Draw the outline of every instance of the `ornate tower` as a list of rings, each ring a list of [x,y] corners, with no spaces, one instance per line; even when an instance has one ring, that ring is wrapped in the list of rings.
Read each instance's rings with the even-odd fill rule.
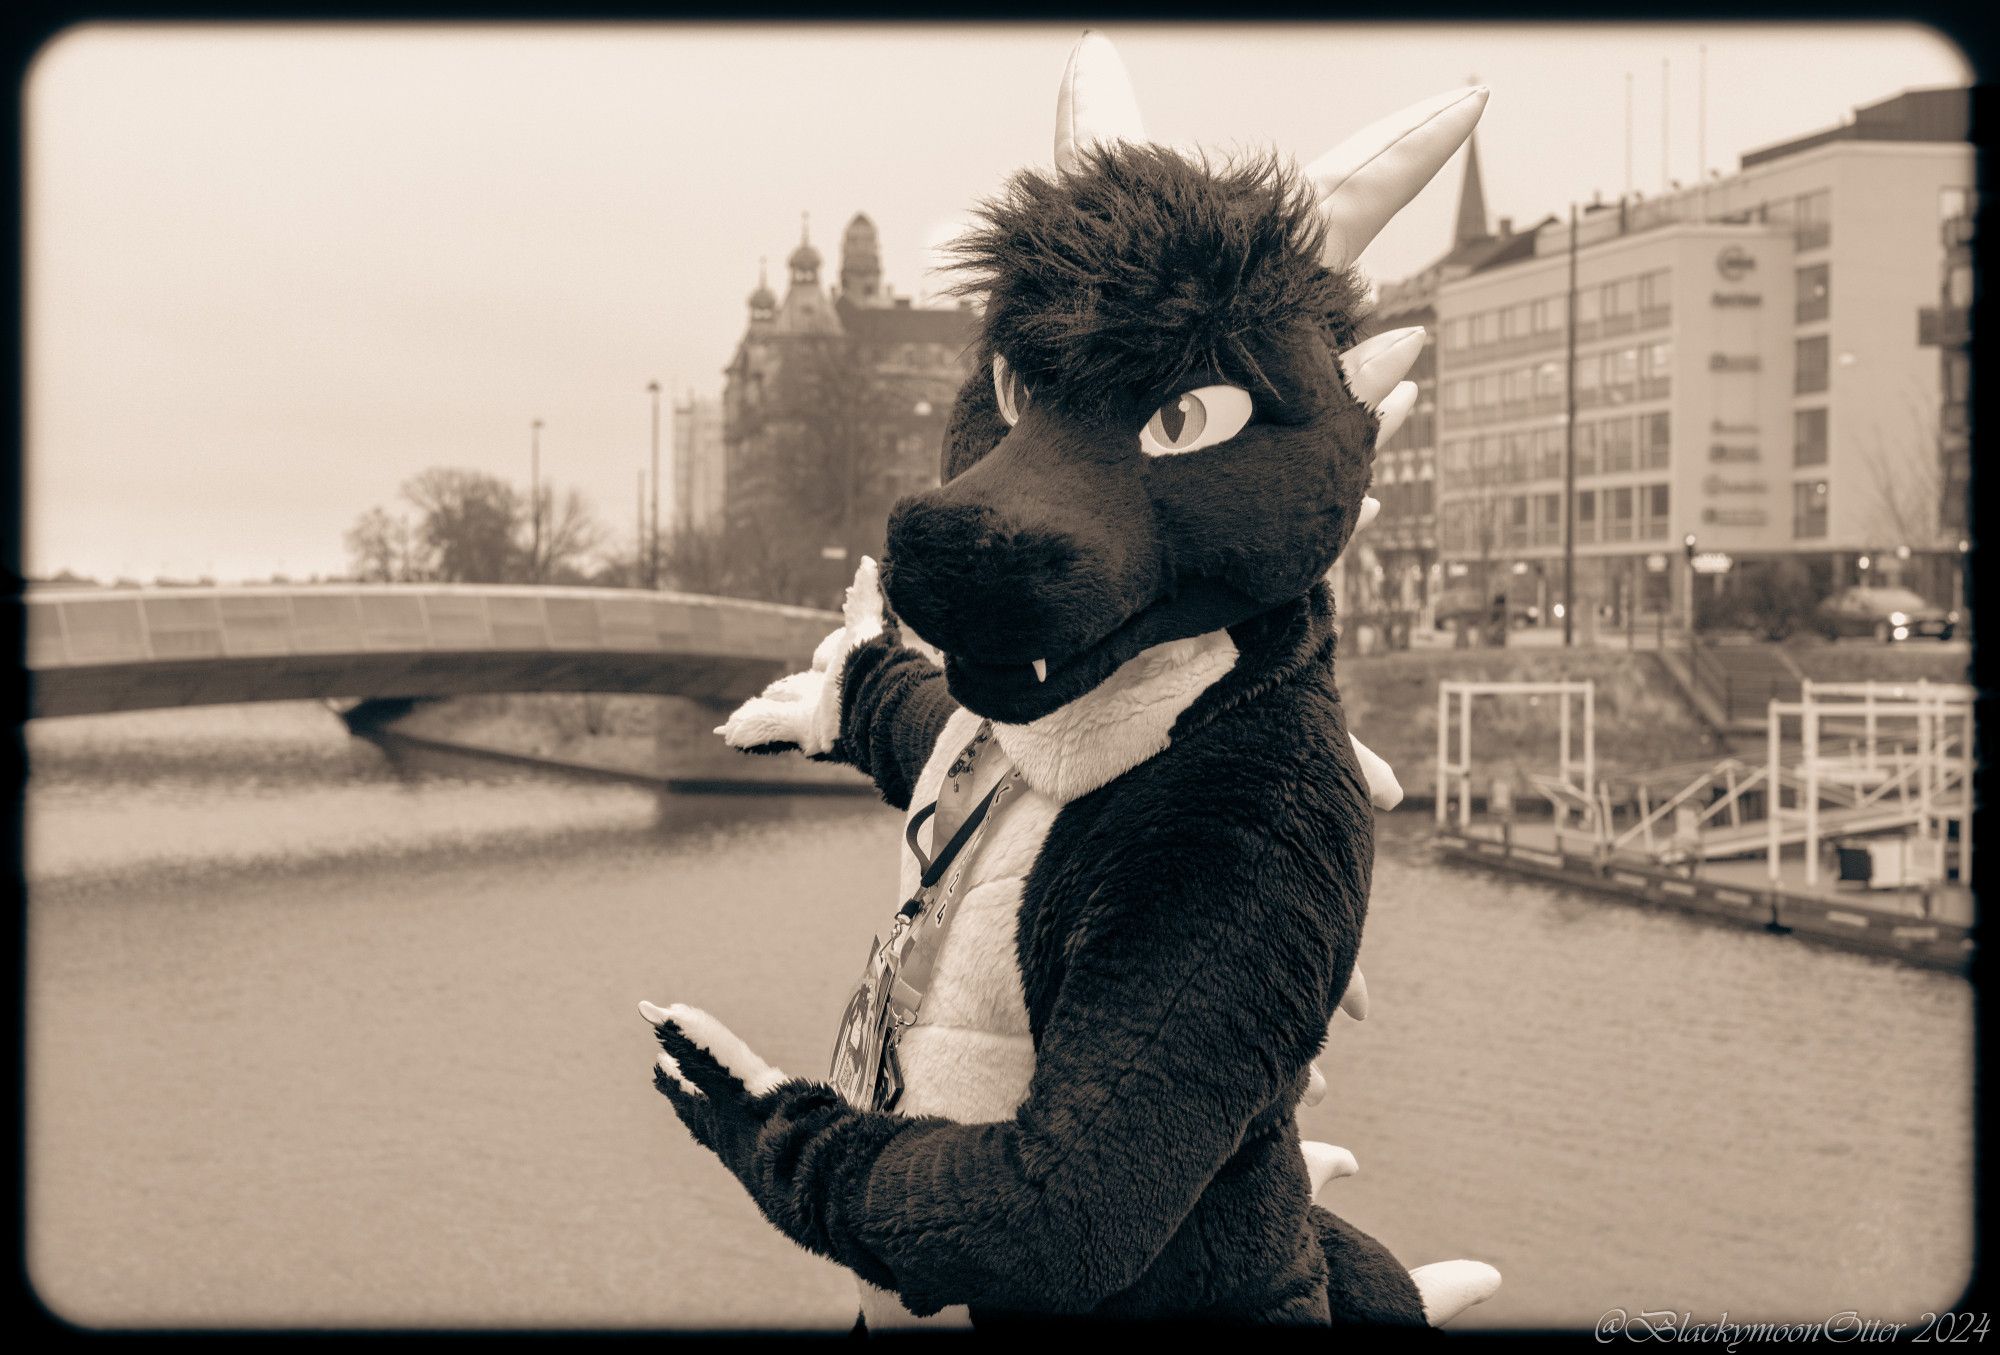
[[[866,213],[857,213],[847,225],[842,238],[839,282],[842,297],[852,304],[865,306],[880,304],[882,271],[877,230]]]

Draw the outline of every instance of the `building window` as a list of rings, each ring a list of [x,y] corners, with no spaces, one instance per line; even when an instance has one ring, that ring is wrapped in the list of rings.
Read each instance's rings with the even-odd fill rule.
[[[1796,482],[1793,487],[1793,538],[1798,539],[1824,538],[1827,534],[1828,517],[1827,512],[1828,486],[1825,480]]]
[[[1561,497],[1559,493],[1545,493],[1537,497],[1536,545],[1561,545]]]
[[[1601,354],[1602,376],[1607,402],[1616,403],[1632,399],[1636,390],[1638,362],[1638,351],[1635,346]]]
[[[1634,311],[1635,285],[1634,279],[1623,279],[1602,285],[1601,291],[1601,310],[1605,317],[1624,315]]]
[[[1578,543],[1588,544],[1596,540],[1596,491],[1584,490],[1577,493],[1575,514],[1575,538]]]
[[[1506,541],[1511,548],[1529,545],[1529,499],[1527,495],[1512,495],[1509,501],[1509,516]]]
[[[1794,466],[1813,466],[1826,464],[1828,454],[1828,410],[1823,407],[1794,410]]]
[[[1538,451],[1538,478],[1559,478],[1563,473],[1563,462],[1565,447],[1563,431],[1558,429],[1543,429],[1535,435]]]
[[[1448,320],[1444,323],[1442,338],[1444,348],[1449,351],[1462,351],[1467,345],[1467,336],[1468,328],[1466,319],[1461,317]]]
[[[1827,336],[1821,335],[1795,340],[1795,393],[1802,394],[1827,391],[1829,382],[1829,345]]]
[[[1559,332],[1563,327],[1564,299],[1559,297],[1547,297],[1533,302],[1533,332],[1537,334],[1549,334]]]
[[[1641,416],[1639,423],[1640,441],[1640,465],[1646,469],[1664,469],[1670,462],[1670,416],[1666,411]]]
[[[1796,199],[1793,220],[1796,248],[1801,251],[1823,247],[1831,243],[1830,190],[1820,190],[1816,192],[1801,195]]]
[[[1579,422],[1576,427],[1576,473],[1579,477],[1592,476],[1598,473],[1600,432],[1599,425],[1594,422]]]
[[[1830,311],[1830,265],[1819,263],[1796,269],[1795,319],[1799,324],[1828,318]]]
[[[1633,470],[1635,464],[1634,445],[1634,424],[1630,416],[1605,421],[1600,425],[1602,462],[1604,473],[1611,474]]]
[[[1633,491],[1629,486],[1605,490],[1602,495],[1609,500],[1605,526],[1605,540],[1610,541],[1629,541],[1633,534]]]
[[[1441,383],[1440,392],[1443,407],[1447,413],[1460,413],[1466,408],[1467,398],[1466,382],[1460,380],[1449,380]]]
[[[1655,540],[1664,538],[1668,531],[1670,492],[1668,484],[1662,483],[1640,487],[1637,493],[1641,515],[1639,534],[1642,539]]]
[[[1475,348],[1484,346],[1493,342],[1496,336],[1496,317],[1494,312],[1487,311],[1478,313],[1470,317],[1470,330],[1469,345]]]
[[[1539,363],[1534,372],[1534,384],[1535,394],[1538,399],[1558,398],[1563,394],[1563,379],[1562,364],[1552,360]]]
[[[1660,269],[1642,275],[1638,280],[1638,304],[1642,326],[1649,328],[1668,324],[1671,317],[1669,285],[1670,275],[1668,270]]]
[[[1640,398],[1664,398],[1669,394],[1671,383],[1670,376],[1673,358],[1673,346],[1671,341],[1661,341],[1645,345],[1640,350]]]

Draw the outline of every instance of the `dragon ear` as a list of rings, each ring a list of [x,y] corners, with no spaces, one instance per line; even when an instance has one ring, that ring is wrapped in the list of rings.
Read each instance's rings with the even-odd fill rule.
[[[1489,90],[1481,85],[1434,96],[1370,124],[1309,165],[1305,170],[1328,226],[1323,263],[1338,271],[1352,264],[1385,224],[1423,188],[1471,133],[1486,105]]]
[[[1082,152],[1094,141],[1146,141],[1142,119],[1126,71],[1112,44],[1100,34],[1087,30],[1072,52],[1059,90],[1053,160],[1059,171],[1069,172],[1078,166]]]

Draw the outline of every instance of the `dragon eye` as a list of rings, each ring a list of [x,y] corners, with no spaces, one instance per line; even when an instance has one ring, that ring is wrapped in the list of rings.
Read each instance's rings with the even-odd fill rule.
[[[1176,455],[1219,444],[1233,438],[1247,423],[1253,410],[1249,395],[1239,387],[1216,385],[1193,389],[1158,407],[1139,434],[1140,449],[1149,456]]]
[[[1001,356],[996,354],[993,360],[993,371],[996,400],[1002,417],[1010,427],[1017,424],[1021,415],[1030,405],[1033,396],[1026,384]]]

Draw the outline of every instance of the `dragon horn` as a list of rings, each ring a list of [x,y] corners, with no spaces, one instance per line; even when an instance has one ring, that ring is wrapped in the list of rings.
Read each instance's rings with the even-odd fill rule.
[[[1305,170],[1328,226],[1323,262],[1333,270],[1351,265],[1384,225],[1426,185],[1471,133],[1486,105],[1489,89],[1481,85],[1434,96],[1369,125],[1309,165]]]
[[[1066,172],[1076,169],[1085,148],[1095,141],[1143,141],[1147,138],[1127,73],[1112,44],[1100,34],[1086,30],[1072,52],[1059,90],[1053,160],[1058,170]]]

